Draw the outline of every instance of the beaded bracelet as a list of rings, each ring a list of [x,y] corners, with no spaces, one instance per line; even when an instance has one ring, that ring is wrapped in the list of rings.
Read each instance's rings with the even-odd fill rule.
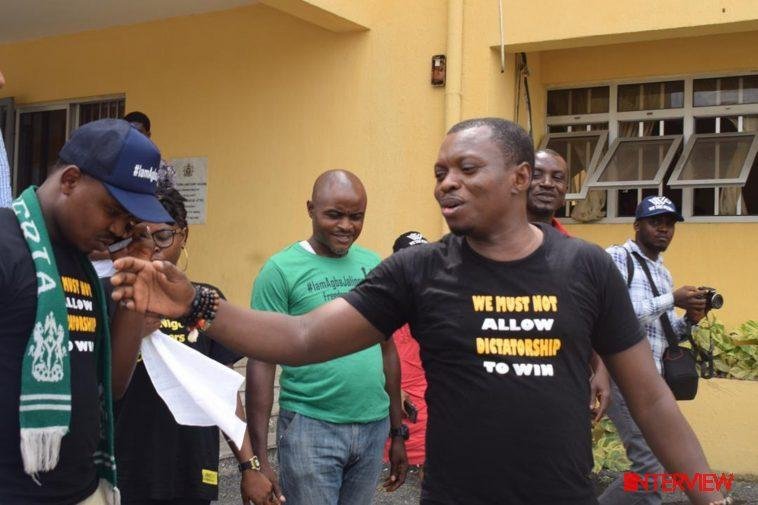
[[[207,331],[210,327],[215,317],[219,306],[220,296],[216,290],[203,286],[196,287],[195,296],[190,307],[189,314],[180,320],[189,330],[188,341],[193,343],[197,341],[199,330],[203,331]]]

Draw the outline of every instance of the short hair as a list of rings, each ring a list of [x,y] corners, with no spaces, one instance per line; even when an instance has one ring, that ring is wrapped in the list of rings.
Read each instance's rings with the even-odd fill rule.
[[[187,212],[184,203],[186,200],[173,185],[168,178],[159,180],[156,192],[156,196],[161,204],[172,218],[177,226],[181,228],[186,228],[188,224],[187,221]]]
[[[535,156],[539,154],[544,154],[552,157],[562,159],[565,163],[565,159],[561,154],[554,150],[549,148],[543,148],[535,152]]]
[[[454,125],[448,132],[449,134],[472,128],[483,126],[489,127],[492,133],[490,137],[498,143],[503,153],[506,162],[517,165],[525,162],[534,168],[534,149],[532,140],[527,132],[518,125],[512,122],[501,118],[491,117],[484,118],[475,118],[462,121]]]
[[[143,125],[146,132],[151,132],[151,124],[150,120],[147,115],[142,112],[138,111],[134,111],[125,115],[123,119],[130,123],[139,123]]]

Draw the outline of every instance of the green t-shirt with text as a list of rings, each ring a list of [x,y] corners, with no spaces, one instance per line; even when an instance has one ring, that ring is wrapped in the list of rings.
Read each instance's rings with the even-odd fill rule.
[[[385,383],[381,349],[378,344],[362,351],[322,363],[297,367],[281,366],[279,407],[313,418],[334,423],[365,423],[382,419],[388,415],[389,399],[384,388]],[[345,256],[338,258],[319,256],[304,249],[300,244],[296,243],[273,255],[264,265],[254,283],[251,305],[254,309],[299,315],[309,312],[349,291],[369,273],[381,260],[375,253],[354,244]]]

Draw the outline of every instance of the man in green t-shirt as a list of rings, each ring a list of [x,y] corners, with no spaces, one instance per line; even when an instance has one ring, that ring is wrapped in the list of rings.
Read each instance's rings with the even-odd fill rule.
[[[407,465],[404,443],[408,431],[401,422],[399,363],[394,343],[389,342],[323,363],[297,367],[283,366],[280,381],[280,411],[277,426],[280,490],[266,455],[268,429],[272,406],[275,365],[250,359],[247,366],[247,403],[249,428],[255,453],[261,455],[261,469],[275,485],[279,497],[285,496],[289,505],[370,505],[381,469],[383,447],[388,434],[392,435],[391,456],[392,470],[385,487],[392,491],[404,482]],[[304,314],[346,293],[365,277],[381,260],[375,253],[354,244],[362,229],[367,200],[362,183],[353,173],[334,169],[317,177],[307,209],[314,231],[309,239],[291,245],[274,255],[265,263],[254,284],[251,306],[256,309],[296,315]]]

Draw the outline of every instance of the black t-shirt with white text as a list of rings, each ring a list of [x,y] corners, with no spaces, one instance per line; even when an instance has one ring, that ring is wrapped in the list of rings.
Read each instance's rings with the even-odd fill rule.
[[[196,427],[179,425],[155,389],[140,356],[125,396],[116,405],[116,456],[119,475],[119,486],[125,504],[138,500],[168,500],[175,499],[216,500],[218,492],[219,434],[217,427]],[[188,341],[188,329],[178,321],[163,318],[160,330],[175,340],[188,346],[224,365],[230,365],[239,360],[240,356],[200,332],[195,343]]]
[[[72,398],[69,431],[62,439],[59,462],[54,470],[37,474],[41,485],[37,485],[24,471],[20,451],[19,416],[19,402],[23,356],[35,322],[37,302],[37,284],[34,263],[15,216],[10,209],[0,209],[0,307],[0,370],[0,482],[0,505],[68,505],[78,503],[93,493],[98,485],[93,458],[98,443],[100,414],[98,392],[97,364],[95,346],[101,335],[96,317],[97,303],[92,285],[87,279],[82,263],[83,256],[69,247],[53,242],[53,249],[65,296],[68,315]]]
[[[546,226],[540,226],[545,238],[541,246],[526,258],[510,262],[492,261],[474,252],[464,238],[448,235],[437,243],[413,247],[393,255],[373,270],[363,282],[343,297],[378,329],[388,336],[407,321],[419,345],[428,384],[426,398],[429,410],[422,503],[483,505],[518,504],[577,504],[596,503],[590,476],[592,465],[589,401],[589,362],[593,348],[602,355],[624,351],[645,337],[634,313],[625,284],[609,256],[601,248],[562,235]]]

